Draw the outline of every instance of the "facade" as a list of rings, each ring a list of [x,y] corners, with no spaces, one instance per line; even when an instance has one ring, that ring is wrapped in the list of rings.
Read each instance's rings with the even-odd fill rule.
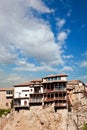
[[[87,87],[84,83],[79,80],[75,80],[67,81],[67,75],[63,74],[59,74],[57,75],[50,75],[45,77],[41,79],[33,80],[29,82],[20,84],[14,86],[14,88],[0,88],[0,109],[6,109],[11,108],[12,101],[13,101],[13,105],[15,109],[25,108],[29,109],[30,106],[35,106],[42,105],[43,107],[51,104],[55,107],[53,108],[56,109],[69,108],[69,106],[72,106],[76,104],[81,99],[85,97],[87,97]],[[84,100],[82,104],[83,106],[84,102]]]
[[[11,104],[13,99],[13,88],[0,88],[0,109],[7,109],[11,108]]]
[[[54,108],[67,108],[67,95],[66,91],[67,75],[66,75],[60,74],[62,75],[52,75],[42,78],[43,79],[34,80],[30,82],[18,85],[15,85],[14,88],[14,107],[17,108],[28,108],[33,105],[33,106],[38,105],[36,106],[40,105],[45,106],[51,104],[53,104]]]
[[[34,88],[34,93],[30,94],[30,98],[29,102],[30,106],[35,105],[42,105],[43,91],[42,79],[37,79],[39,80],[35,80],[31,81],[31,84],[32,82],[31,87]]]
[[[67,75],[61,74],[57,75],[51,75],[43,78],[42,85],[43,83],[43,105],[53,104],[54,108],[67,108],[67,94],[66,87],[67,79]]]
[[[81,100],[80,99],[84,97],[84,94],[86,86],[82,81],[78,80],[70,80],[72,81],[68,81],[67,84],[67,92],[69,101],[72,106],[77,102]]]
[[[15,110],[17,108],[29,108],[29,106],[30,94],[34,93],[34,88],[29,85],[33,84],[30,82],[26,83],[25,83],[17,85],[14,86],[14,106]]]

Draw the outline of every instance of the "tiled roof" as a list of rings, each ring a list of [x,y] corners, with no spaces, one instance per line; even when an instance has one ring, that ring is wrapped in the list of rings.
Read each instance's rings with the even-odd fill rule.
[[[42,82],[42,79],[36,79],[34,80],[30,81],[33,83]]]
[[[72,81],[68,81],[67,84],[67,85],[72,84],[70,85],[75,85],[79,83],[81,83],[81,81],[79,80],[70,80]]]
[[[12,90],[14,90],[14,88],[0,88],[0,91]]]
[[[38,79],[34,80],[27,82],[15,85],[13,86],[16,87],[28,86],[36,84],[39,84],[43,81],[41,79]]]
[[[27,86],[28,86],[33,83],[29,82],[26,82],[24,83],[23,83],[15,85],[13,86],[16,87]]]
[[[64,76],[68,77],[67,76],[66,74],[59,74],[55,75],[51,74],[51,75],[44,77],[45,78],[56,77],[66,77]]]

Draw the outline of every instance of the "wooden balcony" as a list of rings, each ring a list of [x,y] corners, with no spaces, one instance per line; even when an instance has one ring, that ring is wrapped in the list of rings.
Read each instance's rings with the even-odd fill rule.
[[[13,98],[13,94],[6,94],[6,98]]]
[[[14,108],[26,108],[30,106],[28,105],[24,105],[18,104],[14,104]]]
[[[55,101],[62,100],[60,101],[64,100],[67,100],[66,97],[55,97],[53,98],[44,98],[44,102]]]
[[[55,103],[54,106],[57,107],[67,107],[67,104],[65,103]]]
[[[57,92],[66,92],[66,89],[44,89],[44,93],[49,93],[49,92],[51,93],[54,92],[52,93]]]
[[[31,99],[30,98],[29,103],[38,103],[42,102],[42,99]]]

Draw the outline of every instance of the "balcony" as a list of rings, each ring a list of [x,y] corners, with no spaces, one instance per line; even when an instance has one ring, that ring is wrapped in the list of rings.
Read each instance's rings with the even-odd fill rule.
[[[24,105],[18,104],[14,104],[14,108],[25,108],[30,106],[28,105]]]
[[[51,92],[58,92],[56,91],[61,92],[66,92],[66,88],[62,89],[58,89],[56,88],[54,89],[44,89],[44,93]]]
[[[37,103],[42,102],[42,99],[31,99],[30,98],[29,103]]]
[[[65,103],[55,103],[54,106],[57,107],[67,107],[67,104]]]
[[[13,90],[6,90],[6,98],[13,98]]]
[[[66,100],[66,97],[54,97],[52,98],[44,98],[44,102],[55,101],[62,100],[60,101],[65,100]]]

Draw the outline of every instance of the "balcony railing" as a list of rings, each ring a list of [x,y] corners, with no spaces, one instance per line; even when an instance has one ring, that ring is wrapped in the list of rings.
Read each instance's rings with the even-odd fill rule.
[[[64,91],[66,92],[66,89],[65,88],[63,89],[56,88],[54,89],[44,89],[44,92],[52,92],[61,91],[59,92]]]
[[[42,102],[42,99],[30,99],[29,102],[31,103],[35,103]]]
[[[59,107],[67,107],[67,104],[65,103],[55,103],[54,106]]]
[[[13,97],[13,94],[6,94],[6,97]]]
[[[29,107],[29,105],[25,104],[27,105],[15,104],[14,103],[14,108],[23,107]]]
[[[66,97],[55,97],[51,98],[44,98],[45,103],[46,102],[51,101],[62,100],[66,100]]]

